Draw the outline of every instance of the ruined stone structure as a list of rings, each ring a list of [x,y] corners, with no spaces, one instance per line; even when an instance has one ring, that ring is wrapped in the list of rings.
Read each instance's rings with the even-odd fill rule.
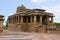
[[[0,15],[0,32],[2,32],[4,28],[3,27],[4,16],[2,15]]]
[[[22,4],[21,6],[17,7],[16,14],[12,15],[8,17],[8,27],[9,25],[8,29],[11,31],[18,31],[31,32],[47,32],[45,31],[51,27],[53,27],[53,19],[54,15],[51,13],[46,12],[46,10],[40,9],[29,9],[25,8]]]

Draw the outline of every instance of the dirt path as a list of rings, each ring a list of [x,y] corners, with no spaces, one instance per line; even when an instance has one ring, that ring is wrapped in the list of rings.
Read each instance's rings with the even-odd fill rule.
[[[34,33],[22,32],[6,32],[1,35],[0,36],[0,40],[60,40],[60,35],[56,34],[52,34],[44,33]]]

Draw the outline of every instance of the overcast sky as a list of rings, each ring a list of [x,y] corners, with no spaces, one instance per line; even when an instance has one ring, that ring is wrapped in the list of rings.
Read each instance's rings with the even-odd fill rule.
[[[60,22],[60,0],[0,0],[0,14],[4,15],[5,17],[5,19],[7,19],[9,15],[15,14],[16,12],[16,8],[21,5],[23,4],[25,7],[30,9],[31,8],[37,8],[42,9],[46,9],[47,12],[50,12],[54,14],[55,15],[54,20],[54,22]]]

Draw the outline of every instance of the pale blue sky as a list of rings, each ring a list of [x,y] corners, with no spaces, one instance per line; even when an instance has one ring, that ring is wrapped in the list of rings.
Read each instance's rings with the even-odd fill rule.
[[[0,0],[0,14],[4,15],[6,20],[8,16],[13,14],[16,13],[16,8],[21,5],[23,4],[26,8],[38,8],[45,9],[49,12],[52,12],[55,16],[54,21],[56,22],[60,22],[60,0]]]

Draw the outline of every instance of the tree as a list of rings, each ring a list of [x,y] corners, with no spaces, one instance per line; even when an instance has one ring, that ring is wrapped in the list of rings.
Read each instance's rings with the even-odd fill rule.
[[[60,28],[60,23],[55,22],[54,25],[59,28]]]
[[[8,27],[8,21],[7,19],[5,28],[7,29]]]

